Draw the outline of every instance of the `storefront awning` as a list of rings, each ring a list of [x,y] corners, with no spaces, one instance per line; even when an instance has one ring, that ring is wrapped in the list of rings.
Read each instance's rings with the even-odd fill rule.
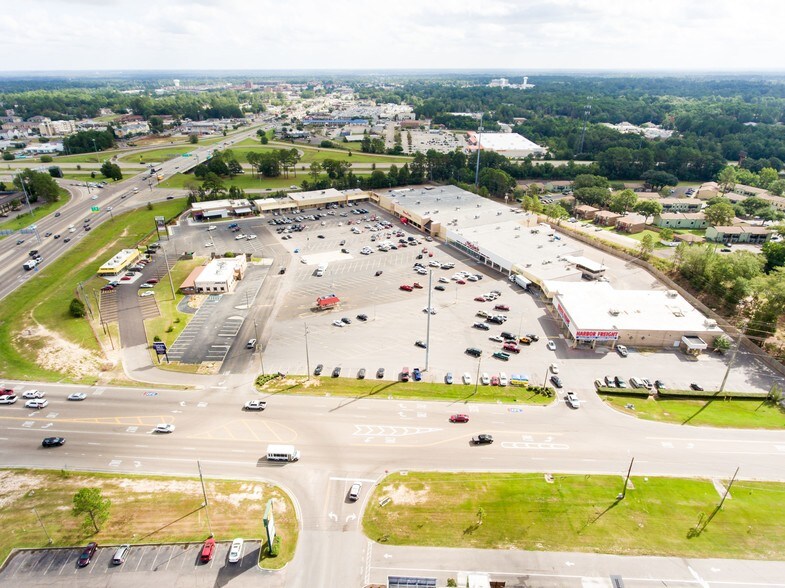
[[[243,208],[239,208],[234,210],[235,215],[236,214],[248,214],[252,212],[251,208],[244,207]]]
[[[216,217],[225,216],[227,213],[227,211],[223,209],[219,209],[221,210],[216,210],[206,211],[203,213],[203,217]]]
[[[707,343],[697,336],[683,336],[681,340],[685,347],[690,350],[704,350],[708,348]]]

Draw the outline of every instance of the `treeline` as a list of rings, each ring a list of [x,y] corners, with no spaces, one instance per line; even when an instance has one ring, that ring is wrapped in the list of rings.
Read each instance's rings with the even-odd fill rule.
[[[0,106],[13,109],[17,115],[25,119],[38,115],[48,117],[54,120],[63,119],[69,120],[98,117],[101,109],[109,109],[117,113],[131,112],[146,118],[155,115],[169,115],[179,118],[202,120],[209,118],[231,118],[243,116],[241,102],[248,105],[247,110],[254,112],[264,111],[264,97],[257,93],[239,93],[232,91],[218,91],[195,94],[183,93],[161,96],[156,96],[147,93],[127,94],[111,89],[68,88],[57,90],[38,90],[22,92],[0,92]]]
[[[81,131],[67,137],[63,141],[63,146],[65,154],[78,154],[106,150],[115,146],[115,138],[112,130],[98,131],[88,130],[90,131]]]

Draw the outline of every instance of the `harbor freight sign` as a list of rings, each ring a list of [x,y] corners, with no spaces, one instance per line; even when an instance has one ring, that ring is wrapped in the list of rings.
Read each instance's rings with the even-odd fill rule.
[[[586,340],[605,341],[618,339],[619,335],[618,331],[587,330],[586,330],[577,330],[574,337],[579,340]]]

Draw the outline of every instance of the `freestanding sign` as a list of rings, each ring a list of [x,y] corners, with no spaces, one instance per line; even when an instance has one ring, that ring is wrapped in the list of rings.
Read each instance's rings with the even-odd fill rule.
[[[272,551],[273,542],[275,538],[275,526],[273,512],[272,510],[273,500],[271,499],[267,501],[263,520],[268,542],[268,549]]]
[[[153,342],[153,346],[156,353],[160,364],[160,356],[162,355],[166,356],[167,363],[169,363],[166,344],[163,342]]]

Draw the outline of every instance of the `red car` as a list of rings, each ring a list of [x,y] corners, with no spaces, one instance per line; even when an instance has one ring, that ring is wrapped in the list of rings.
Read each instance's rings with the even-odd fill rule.
[[[465,423],[469,422],[469,418],[468,415],[464,414],[454,414],[449,417],[449,422],[454,423]]]
[[[152,278],[147,280],[147,283],[153,284],[157,284],[159,281],[159,280],[155,278]]]
[[[200,561],[203,563],[207,563],[213,558],[216,546],[214,538],[208,538],[205,542],[201,551],[200,556]]]
[[[499,304],[494,306],[494,310],[506,311],[510,311],[510,307],[508,305],[500,304]]]
[[[499,377],[496,375],[495,375],[491,377],[491,385],[494,386],[498,386],[499,384]]]
[[[467,283],[462,279],[460,279],[455,282],[458,284],[460,284],[463,285]]]
[[[410,377],[409,367],[403,367],[401,371],[400,377],[402,382],[408,382]]]
[[[513,344],[509,343],[503,345],[503,350],[509,352],[516,353],[516,354],[520,352],[520,348]]]
[[[474,301],[483,302],[487,301],[485,300],[487,299],[482,296],[478,296],[474,298]]]
[[[424,287],[421,285],[417,282],[415,282],[412,286],[417,289],[421,289]]]
[[[91,541],[84,549],[81,553],[76,564],[80,567],[84,567],[88,565],[95,554],[97,549],[97,543]]]
[[[406,291],[410,292],[413,291],[413,287],[409,285],[404,284],[399,287],[400,290]]]

